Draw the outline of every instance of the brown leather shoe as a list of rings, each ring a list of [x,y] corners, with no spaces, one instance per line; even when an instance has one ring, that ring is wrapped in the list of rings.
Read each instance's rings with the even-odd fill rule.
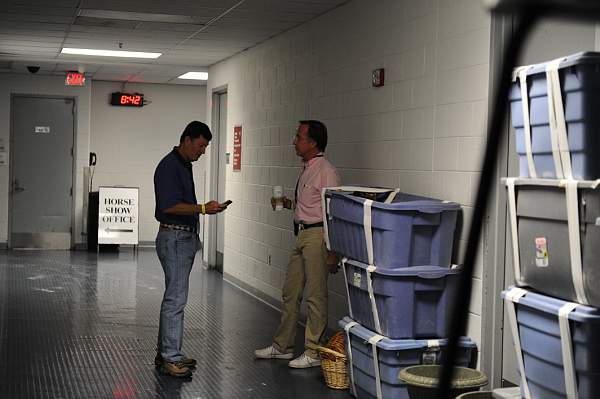
[[[169,362],[163,361],[160,367],[160,371],[165,374],[175,377],[189,377],[193,374],[189,367],[185,366],[182,362]]]
[[[187,368],[193,369],[196,367],[197,363],[196,359],[184,357],[180,362],[184,364]],[[161,353],[157,354],[155,358],[154,363],[156,367],[160,367],[163,364],[164,360],[161,355]]]

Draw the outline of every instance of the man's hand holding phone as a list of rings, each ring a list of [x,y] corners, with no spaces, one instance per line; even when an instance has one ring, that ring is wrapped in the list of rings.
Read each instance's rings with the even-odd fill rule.
[[[213,200],[205,204],[204,203],[206,214],[214,214],[219,213],[225,210],[225,208],[233,202],[229,200],[221,204],[218,202]]]

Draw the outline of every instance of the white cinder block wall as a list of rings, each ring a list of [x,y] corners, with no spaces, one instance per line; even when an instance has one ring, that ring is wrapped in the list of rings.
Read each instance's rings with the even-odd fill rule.
[[[487,109],[490,33],[490,18],[477,0],[393,0],[381,1],[355,0],[329,13],[210,68],[207,96],[211,96],[213,88],[228,86],[228,151],[232,153],[233,125],[243,125],[242,172],[232,172],[230,164],[227,173],[227,197],[235,200],[226,217],[224,272],[279,300],[293,236],[291,212],[271,212],[269,201],[273,185],[284,184],[288,196],[292,196],[299,169],[299,162],[291,144],[299,119],[322,119],[329,127],[328,157],[340,170],[344,183],[400,187],[402,191],[456,201],[463,205],[466,224],[470,221],[484,143],[484,131]],[[342,274],[330,278],[330,327],[346,312],[345,294]],[[481,264],[479,260],[474,280],[475,292],[471,307],[469,334],[479,343],[481,332]],[[382,88],[371,88],[371,70],[385,67],[386,83]],[[465,228],[459,245],[464,249]]]
[[[158,163],[174,146],[178,145],[180,136],[186,125],[193,120],[206,121],[206,86],[144,84],[128,84],[124,91],[121,83],[95,81],[92,90],[92,101],[90,151],[97,154],[97,164],[93,179],[93,189],[97,190],[99,186],[118,186],[139,187],[139,242],[153,242],[156,236],[158,225],[154,218],[154,208],[155,204],[153,180],[154,171]],[[110,95],[114,91],[141,92],[151,103],[141,108],[111,106],[109,103]],[[199,161],[194,163],[194,175],[198,201],[205,201],[206,171],[206,157],[201,157]]]

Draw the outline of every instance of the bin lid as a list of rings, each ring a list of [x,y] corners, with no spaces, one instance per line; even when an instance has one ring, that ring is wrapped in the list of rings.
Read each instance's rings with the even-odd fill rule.
[[[410,277],[416,277],[428,279],[435,279],[457,274],[462,271],[462,266],[444,267],[436,266],[423,265],[419,266],[414,266],[388,269],[390,268],[377,268],[373,273],[387,276]],[[347,260],[345,263],[365,270],[369,267],[367,264],[353,260]]]
[[[395,211],[399,210],[412,211],[417,211],[425,213],[439,213],[445,211],[457,210],[461,209],[460,204],[454,202],[446,201],[399,192],[395,197],[392,203],[386,203],[378,201],[373,201],[372,207],[384,210],[391,210]],[[336,197],[342,197],[355,202],[362,204],[367,200],[362,197],[354,195],[350,192],[338,191],[332,191],[328,190],[325,196]]]
[[[600,52],[591,52],[580,52],[563,57],[561,59],[559,66],[559,68],[564,68],[576,65],[587,64],[600,64]],[[545,73],[546,65],[552,61],[542,62],[543,63],[534,64],[527,71],[527,76],[540,73]]]
[[[422,339],[417,340],[413,339],[392,339],[385,337],[381,341],[377,342],[376,346],[384,350],[394,351],[399,350],[422,349],[434,347],[447,346],[447,339],[430,339],[432,340]],[[368,342],[369,339],[378,334],[358,324],[350,329],[350,334],[354,335]],[[468,337],[461,337],[459,341],[459,346],[462,347],[473,348],[477,345]],[[343,329],[348,323],[355,322],[350,317],[346,316],[337,323]]]
[[[527,293],[519,299],[519,304],[558,316],[560,308],[569,302],[560,299],[527,290]],[[584,305],[580,305],[568,314],[569,319],[580,322],[593,323],[600,323],[600,310],[596,308]],[[501,293],[503,299],[505,298],[507,293],[514,287],[512,286]]]

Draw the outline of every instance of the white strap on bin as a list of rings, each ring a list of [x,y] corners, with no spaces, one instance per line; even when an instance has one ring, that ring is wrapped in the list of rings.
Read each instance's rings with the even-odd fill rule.
[[[350,318],[354,318],[352,308],[350,297],[349,288],[349,283],[347,277],[346,267],[346,263],[349,259],[347,257],[343,257],[341,261],[344,278],[344,284],[346,289],[348,305],[349,314]]]
[[[352,395],[356,397],[356,393],[354,376],[353,372],[352,349],[350,334],[350,329],[360,324],[353,321],[348,323],[344,327],[345,332],[347,338],[346,345],[348,349],[347,353],[348,355],[348,361],[350,373],[350,379],[351,385]]]
[[[367,253],[368,265],[374,265],[373,241],[372,234],[372,207],[373,201],[368,199],[363,203],[364,210],[363,219],[363,223]]]
[[[537,175],[533,158],[531,139],[531,130],[529,112],[529,103],[527,85],[527,71],[528,67],[522,67],[517,71],[520,83],[522,107],[524,130],[524,137],[527,161],[528,163],[529,177],[533,178],[537,178]]]
[[[374,265],[369,265],[366,270],[367,274],[367,279],[368,291],[372,309],[372,314],[373,316],[375,329],[377,333],[382,334],[382,332],[377,307],[375,295],[373,289],[372,277],[372,273],[377,269]]]
[[[546,71],[550,70],[550,75],[547,74],[549,89],[548,98],[552,97],[552,101],[554,106],[554,112],[551,116],[550,122],[552,122],[552,115],[554,115],[556,122],[558,137],[558,143],[563,175],[567,179],[572,179],[572,168],[566,125],[562,95],[558,70],[561,62],[566,58],[560,58],[549,63]]]
[[[509,212],[511,235],[513,254],[513,263],[516,285],[524,285],[522,279],[520,261],[518,235],[517,213],[516,206],[516,199],[515,184],[516,178],[506,178],[506,185],[508,189],[508,196]]]
[[[558,69],[563,58],[547,63],[546,68],[547,91],[548,103],[548,110],[550,131],[551,145],[556,174],[556,177],[560,179],[565,178],[571,178],[570,158],[567,160],[569,173],[566,177],[563,173],[563,167],[561,159],[560,138],[566,137],[566,125]]]
[[[381,380],[379,367],[377,343],[386,337],[379,335],[373,335],[369,340],[369,342],[372,346],[373,361],[376,383],[376,395],[377,399],[383,399],[382,393]]]
[[[566,193],[566,201],[568,225],[571,267],[572,278],[577,300],[580,304],[589,304],[585,291],[583,283],[583,277],[581,251],[580,238],[580,233],[578,191],[578,181],[574,180],[563,180],[560,184],[564,186]]]
[[[387,204],[391,204],[400,190],[398,189],[396,189],[390,193],[384,202],[385,203]]]
[[[513,343],[515,350],[519,369],[521,378],[521,386],[525,399],[531,399],[531,396],[525,372],[523,355],[521,347],[516,311],[517,304],[521,298],[529,292],[521,288],[517,288],[515,287],[508,291],[505,296],[505,306],[509,317],[508,318],[513,338]]]
[[[520,66],[513,69],[512,78],[512,82],[516,82],[519,78],[520,71],[523,70],[527,70],[533,66],[534,65],[527,65],[523,66]]]
[[[570,399],[578,399],[578,389],[576,375],[572,342],[572,337],[569,322],[569,314],[579,306],[579,304],[573,303],[567,303],[559,309],[559,322],[564,373],[565,377],[565,383],[567,398]]]

